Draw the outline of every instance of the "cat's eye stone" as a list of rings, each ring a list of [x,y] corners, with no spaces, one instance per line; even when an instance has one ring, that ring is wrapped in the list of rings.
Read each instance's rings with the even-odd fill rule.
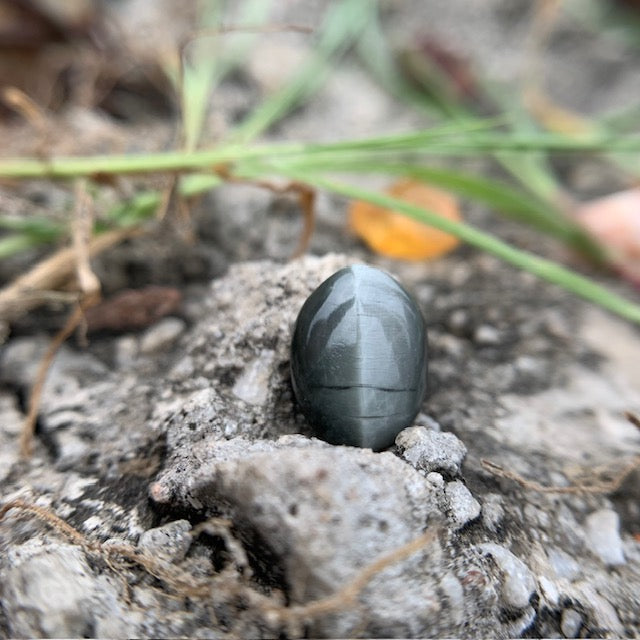
[[[365,265],[354,265],[338,271],[320,285],[304,303],[296,322],[291,349],[291,369],[293,386],[300,408],[313,428],[316,436],[331,443],[380,449],[390,446],[399,432],[411,424],[421,407],[426,388],[427,366],[427,340],[423,317],[413,298],[387,273]]]

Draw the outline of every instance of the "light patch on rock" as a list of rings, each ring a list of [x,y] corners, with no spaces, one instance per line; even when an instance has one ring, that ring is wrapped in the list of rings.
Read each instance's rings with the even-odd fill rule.
[[[612,566],[624,564],[625,560],[623,549],[622,540],[620,536],[620,525],[618,513],[610,509],[601,509],[590,514],[585,521],[586,537],[587,543],[590,551],[599,557],[604,564]]]
[[[267,399],[269,390],[269,383],[272,371],[273,364],[275,357],[275,352],[268,350],[263,350],[257,358],[247,365],[244,371],[236,381],[233,387],[233,391],[234,395],[248,404],[257,405],[264,405]]]
[[[536,582],[529,568],[518,558],[506,548],[494,543],[484,543],[478,546],[482,552],[491,556],[503,575],[502,595],[506,605],[521,610],[527,606],[536,588]]]
[[[481,506],[468,489],[461,481],[454,481],[446,484],[444,491],[447,502],[447,512],[453,522],[456,529],[460,529],[468,523],[477,518],[481,512]]]
[[[186,324],[182,319],[173,317],[168,317],[162,319],[146,330],[140,339],[140,352],[146,355],[152,354],[169,348],[185,330]]]

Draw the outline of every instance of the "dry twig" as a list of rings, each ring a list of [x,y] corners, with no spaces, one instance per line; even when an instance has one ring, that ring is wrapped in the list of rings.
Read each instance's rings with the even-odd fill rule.
[[[614,492],[619,489],[629,474],[640,467],[640,455],[631,458],[610,480],[592,482],[566,486],[545,486],[535,481],[529,480],[514,471],[508,470],[497,464],[485,459],[480,460],[482,467],[494,476],[512,480],[527,489],[542,493],[569,494],[606,494]]]
[[[628,460],[626,464],[608,479],[604,481],[596,480],[588,484],[584,483],[562,487],[545,486],[535,481],[528,480],[521,475],[513,471],[505,469],[501,466],[489,460],[481,459],[481,464],[484,469],[495,476],[511,480],[519,484],[524,488],[542,493],[571,494],[606,494],[614,492],[620,488],[627,477],[634,471],[640,467],[640,455],[636,455]],[[640,418],[635,414],[629,411],[625,413],[626,419],[640,429]]]
[[[72,249],[74,253],[76,274],[81,294],[81,299],[64,326],[52,340],[39,366],[36,377],[29,396],[28,411],[23,424],[20,440],[20,449],[22,457],[29,457],[32,451],[32,441],[47,373],[60,346],[83,321],[85,309],[97,303],[100,298],[100,282],[91,269],[89,243],[93,225],[93,204],[86,188],[86,180],[77,180],[75,186],[75,205],[72,229]]]
[[[98,554],[111,566],[109,559],[118,556],[135,563],[147,572],[160,580],[179,595],[203,599],[223,595],[227,598],[243,597],[246,606],[250,605],[261,611],[266,623],[273,627],[277,625],[297,625],[321,616],[346,610],[354,604],[362,591],[376,574],[418,552],[435,540],[437,532],[433,528],[415,539],[380,557],[361,571],[333,595],[301,605],[285,606],[276,603],[273,598],[263,595],[240,580],[247,575],[221,575],[210,581],[202,580],[198,581],[175,565],[151,556],[127,544],[105,544],[91,540],[48,509],[17,499],[0,506],[0,522],[13,509],[27,513],[46,523],[73,543],[90,552]],[[194,536],[204,531],[217,533],[225,537],[230,534],[230,521],[214,518],[191,529]],[[243,550],[237,559],[247,558]]]
[[[75,247],[68,247],[58,251],[51,256],[41,261],[26,273],[20,276],[7,286],[0,290],[0,321],[14,322],[30,311],[51,300],[51,291],[61,288],[73,277],[77,262]],[[141,233],[139,226],[125,229],[118,229],[100,234],[89,242],[87,249],[89,257],[95,257],[107,249],[121,242],[126,239]]]
[[[270,623],[298,626],[302,623],[319,617],[346,610],[355,604],[359,595],[375,575],[387,568],[398,563],[424,548],[436,539],[436,530],[432,529],[413,540],[380,557],[361,571],[350,581],[332,595],[305,604],[286,607],[268,608],[265,612]]]
[[[215,167],[215,173],[228,182],[251,185],[271,191],[277,194],[293,194],[297,197],[303,216],[303,230],[296,248],[291,257],[292,260],[305,254],[315,227],[315,190],[305,184],[297,181],[291,181],[281,185],[265,180],[258,180],[234,176],[227,166],[222,165]]]

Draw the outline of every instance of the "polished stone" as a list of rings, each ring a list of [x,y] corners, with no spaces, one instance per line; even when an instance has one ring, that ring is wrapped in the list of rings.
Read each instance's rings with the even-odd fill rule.
[[[391,276],[380,270],[363,265],[355,265],[338,271],[319,286],[304,303],[297,320],[292,342],[291,363],[293,387],[301,409],[314,428],[317,436],[331,443],[382,449],[392,445],[397,434],[411,424],[421,407],[426,387],[427,365],[426,334],[423,318],[414,300]]]

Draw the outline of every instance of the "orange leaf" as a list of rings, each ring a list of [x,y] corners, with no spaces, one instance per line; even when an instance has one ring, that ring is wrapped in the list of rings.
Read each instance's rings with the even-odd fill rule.
[[[349,211],[349,222],[351,229],[367,243],[376,252],[391,257],[409,260],[433,259],[452,251],[460,243],[456,237],[407,217],[401,213],[361,201],[353,201]],[[409,203],[429,210],[447,219],[457,221],[461,219],[457,202],[449,193],[414,180],[400,180],[386,190],[388,194]]]

